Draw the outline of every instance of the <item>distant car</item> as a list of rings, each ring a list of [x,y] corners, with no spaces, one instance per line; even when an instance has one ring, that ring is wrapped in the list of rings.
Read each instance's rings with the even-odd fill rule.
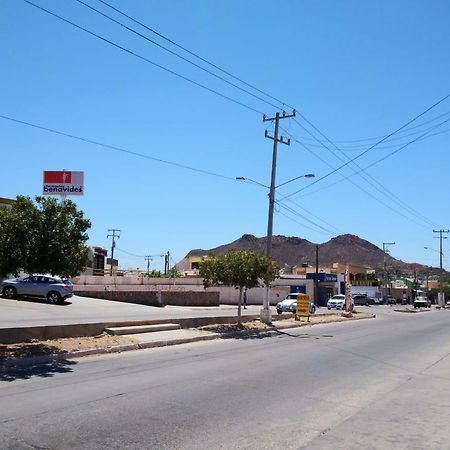
[[[385,303],[388,304],[396,304],[397,302],[396,298],[392,296],[389,295],[385,297]]]
[[[327,305],[328,310],[332,309],[341,310],[345,309],[345,295],[341,294],[336,294],[328,300]]]
[[[73,285],[69,280],[47,275],[32,275],[25,278],[6,279],[0,285],[0,291],[3,297],[11,299],[22,297],[20,296],[27,297],[46,298],[50,303],[61,303],[66,299],[73,296]]]
[[[284,300],[280,302],[276,305],[276,309],[278,314],[282,314],[283,312],[296,313],[297,301],[297,294],[295,293],[291,293],[286,296]],[[316,310],[316,308],[313,302],[310,302],[310,306],[309,310],[310,314],[314,314]]]
[[[367,306],[375,304],[375,300],[367,296],[369,295],[365,294],[354,294],[352,297],[354,305],[363,305]]]
[[[431,307],[431,303],[426,296],[421,294],[422,295],[417,295],[415,299],[414,300],[414,308],[421,308],[419,307],[429,308]]]

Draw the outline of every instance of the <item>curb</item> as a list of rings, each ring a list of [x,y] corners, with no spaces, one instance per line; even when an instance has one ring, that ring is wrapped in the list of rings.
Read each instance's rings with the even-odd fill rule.
[[[344,319],[346,320],[333,320],[321,322],[314,323],[312,322],[298,321],[298,323],[282,325],[280,327],[276,326],[274,328],[282,330],[286,329],[302,327],[310,325],[310,326],[314,326],[323,324],[334,323],[338,323],[342,322],[349,321],[363,320],[376,318],[376,314],[372,314],[368,317],[349,317]]]
[[[87,356],[94,356],[103,354],[118,353],[135,350],[162,347],[194,342],[219,339],[220,335],[209,335],[205,336],[198,336],[194,337],[160,341],[148,342],[136,344],[127,344],[114,346],[106,348],[91,349],[64,353],[55,353],[53,354],[11,359],[4,362],[0,365],[0,373],[9,368],[16,368],[26,366],[33,366],[39,364],[56,363]]]
[[[219,334],[212,334],[214,335],[197,336],[189,338],[185,338],[147,342],[136,344],[130,344],[118,345],[106,348],[91,349],[64,353],[55,353],[53,354],[11,359],[4,362],[0,365],[0,373],[9,368],[17,368],[25,366],[31,366],[41,364],[64,362],[73,359],[89,356],[94,356],[103,354],[118,353],[135,350],[154,348],[176,345],[187,343],[220,339],[224,339]],[[334,321],[314,323],[308,322],[300,322],[289,324],[284,324],[279,327],[275,325],[273,330],[267,330],[270,334],[275,334],[279,331],[287,329],[303,327],[308,325],[313,326],[328,323],[336,323],[344,321]],[[373,314],[368,317],[348,317],[346,321],[371,319],[377,316]],[[287,317],[282,319],[277,322],[291,318]]]

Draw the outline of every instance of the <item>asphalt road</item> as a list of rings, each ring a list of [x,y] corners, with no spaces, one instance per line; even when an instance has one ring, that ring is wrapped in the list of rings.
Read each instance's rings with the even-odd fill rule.
[[[237,449],[449,449],[450,371],[450,311],[436,311],[413,314],[397,313],[381,307],[377,319],[319,325],[287,331],[275,337],[243,340],[224,340],[87,358],[59,364],[37,367],[0,375],[0,436],[2,449]]]

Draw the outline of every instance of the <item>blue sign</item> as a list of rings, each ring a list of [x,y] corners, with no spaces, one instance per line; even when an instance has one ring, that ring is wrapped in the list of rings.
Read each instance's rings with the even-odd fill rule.
[[[337,278],[337,274],[330,274],[321,272],[317,274],[317,278],[319,282],[332,282],[334,283],[338,281]],[[307,273],[305,278],[315,280],[316,278],[316,273]]]

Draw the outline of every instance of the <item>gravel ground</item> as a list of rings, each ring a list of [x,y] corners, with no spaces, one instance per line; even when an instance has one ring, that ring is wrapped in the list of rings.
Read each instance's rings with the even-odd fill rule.
[[[131,344],[138,343],[138,341],[132,338],[121,336],[113,336],[106,334],[93,337],[66,338],[42,341],[34,340],[29,343],[23,343],[4,345],[0,345],[0,363],[8,359],[44,355],[58,353],[64,353],[76,351],[102,348],[106,348],[118,345]]]

